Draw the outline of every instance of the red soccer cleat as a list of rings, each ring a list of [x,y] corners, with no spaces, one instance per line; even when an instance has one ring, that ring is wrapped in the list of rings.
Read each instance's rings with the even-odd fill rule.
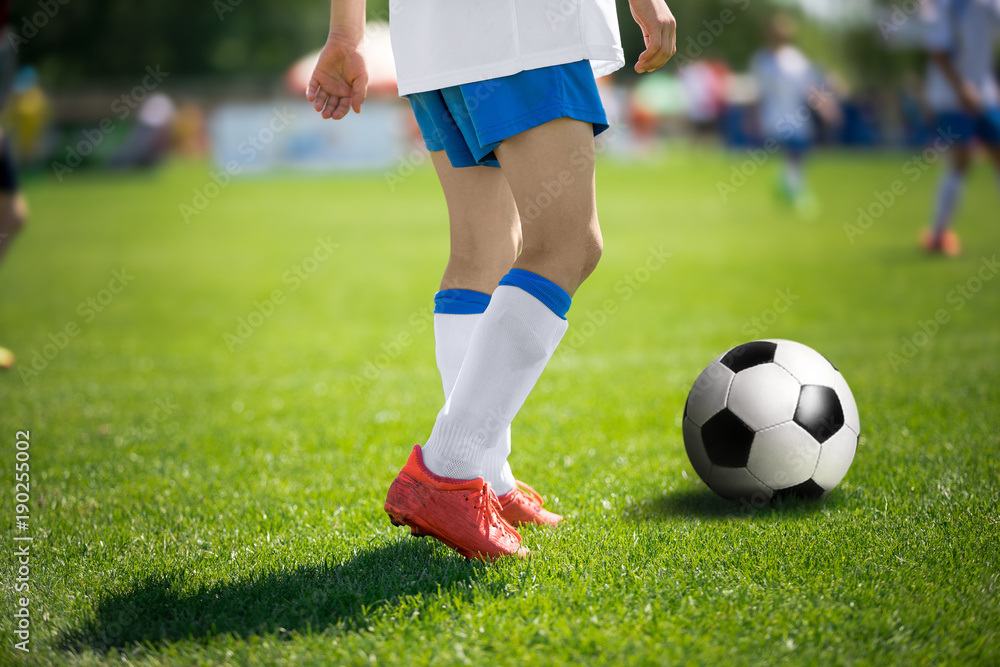
[[[518,526],[531,523],[542,525],[556,526],[564,517],[542,508],[544,502],[540,494],[528,485],[516,479],[516,487],[508,493],[498,497],[502,510],[502,515],[505,520],[512,525]]]
[[[408,525],[414,535],[434,537],[467,558],[490,560],[506,555],[526,557],[531,554],[521,543],[521,535],[502,517],[500,504],[488,483],[481,478],[473,480],[458,480],[441,477],[428,470],[423,463],[421,446],[415,445],[405,466],[390,486],[384,508],[394,525]]]
[[[923,250],[929,254],[935,254],[940,253],[950,257],[955,257],[961,254],[961,243],[956,233],[947,227],[939,236],[936,237],[932,229],[927,229],[922,233],[920,242]]]

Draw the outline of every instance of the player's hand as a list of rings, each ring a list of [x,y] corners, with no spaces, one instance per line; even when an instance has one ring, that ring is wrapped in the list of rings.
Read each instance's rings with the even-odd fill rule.
[[[315,69],[307,87],[306,96],[323,118],[343,119],[351,108],[358,114],[367,92],[368,76],[360,42],[336,35],[331,33],[321,52]]]
[[[628,0],[633,17],[643,32],[646,49],[639,57],[634,69],[640,73],[654,71],[664,65],[676,53],[676,21],[670,10],[663,0]]]
[[[821,86],[813,86],[810,90],[807,98],[807,102],[812,109],[819,115],[823,122],[832,127],[840,127],[843,123],[843,116],[837,96],[825,84]]]

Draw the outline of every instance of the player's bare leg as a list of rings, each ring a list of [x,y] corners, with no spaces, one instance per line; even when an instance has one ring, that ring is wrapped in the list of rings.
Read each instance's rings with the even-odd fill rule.
[[[972,156],[970,146],[966,144],[955,144],[948,150],[951,154],[951,161],[946,167],[940,183],[937,195],[934,216],[931,227],[925,231],[920,243],[926,252],[935,253],[942,253],[953,256],[960,254],[960,243],[957,236],[951,229],[954,214],[958,204],[966,174],[970,166]]]
[[[992,145],[987,146],[987,151],[995,170],[995,174],[998,190],[998,194],[1000,194],[1000,144]]]
[[[440,289],[466,289],[491,294],[516,259],[521,244],[520,225],[514,200],[506,180],[499,169],[485,166],[454,168],[443,151],[435,151],[430,154],[445,196],[448,210],[451,246],[448,264],[441,282]]]
[[[23,196],[20,192],[0,191],[0,259],[2,259],[15,237],[22,229],[26,216],[27,207]],[[0,344],[0,369],[8,369],[15,363],[15,354]]]
[[[488,298],[476,298],[477,294],[492,295],[500,280],[510,269],[520,249],[520,225],[515,204],[506,180],[498,168],[483,166],[455,168],[443,151],[433,151],[431,156],[446,199],[450,231],[450,256],[436,300],[434,320],[436,361],[441,377],[445,400],[450,395],[465,357],[473,331],[488,303]],[[483,477],[498,495],[506,494],[515,488],[516,482],[507,460],[512,450],[509,427],[488,452],[484,461]],[[449,308],[448,300],[467,296],[470,289],[473,298],[466,303]]]
[[[0,151],[2,155],[0,162],[0,260],[2,260],[13,241],[23,227],[27,216],[27,203],[22,193],[17,188],[13,162],[10,157],[9,147],[4,136],[0,132],[0,142],[4,143]],[[8,369],[15,363],[15,355],[9,350],[0,345],[0,369]]]
[[[515,202],[506,179],[499,169],[484,166],[455,168],[442,150],[430,153],[447,201],[450,228],[451,252],[439,294],[445,300],[467,289],[491,295],[503,276],[507,274],[520,252],[521,240],[520,222]],[[511,430],[509,426],[484,456],[483,474],[501,503],[503,517],[511,524],[537,523],[556,525],[562,517],[543,509],[541,496],[529,486],[515,478],[508,461],[511,451]],[[450,394],[462,365],[474,330],[488,301],[481,300],[481,307],[459,313],[435,312],[435,353],[446,400]],[[447,304],[435,309],[448,311]]]
[[[27,216],[27,205],[23,195],[19,192],[0,191],[0,260],[2,260],[13,240],[19,234],[23,227]]]
[[[406,466],[390,487],[385,508],[394,522],[409,525],[414,532],[429,533],[464,554],[483,553],[490,557],[505,554],[527,555],[518,535],[500,515],[503,509],[488,482],[482,482],[485,455],[497,443],[530,393],[567,329],[565,317],[573,293],[596,266],[603,248],[596,212],[592,124],[559,118],[505,140],[495,150],[518,210],[523,240],[521,253],[510,272],[501,281],[474,330],[460,372],[424,448],[415,447]],[[485,530],[478,530],[458,508],[465,504],[486,512],[476,525],[489,524]]]
[[[603,244],[596,208],[593,128],[591,124],[561,117],[503,141],[495,151],[520,212],[524,249],[513,267],[540,275],[555,283],[572,296],[597,265],[602,253]]]
[[[484,457],[507,428],[529,394],[567,328],[565,317],[572,294],[595,267],[601,254],[602,241],[596,214],[593,125],[569,119],[556,119],[503,141],[495,151],[518,209],[523,240],[522,251],[511,271],[501,282],[475,330],[454,387],[422,452],[427,469],[446,478],[472,479],[482,476]]]

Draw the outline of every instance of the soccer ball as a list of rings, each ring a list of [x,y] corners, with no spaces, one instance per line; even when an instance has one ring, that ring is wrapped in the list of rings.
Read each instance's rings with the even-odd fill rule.
[[[694,470],[709,487],[725,498],[761,504],[772,498],[792,496],[818,498],[833,489],[843,478],[853,461],[861,428],[855,399],[841,373],[823,356],[804,344],[783,340],[761,340],[738,345],[713,361],[699,376],[689,394],[684,410],[683,435],[686,450]]]

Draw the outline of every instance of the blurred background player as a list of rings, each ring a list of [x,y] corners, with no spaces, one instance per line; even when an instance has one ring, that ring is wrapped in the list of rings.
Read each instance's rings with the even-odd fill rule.
[[[992,69],[995,39],[1000,28],[1000,0],[926,0],[921,10],[926,24],[926,45],[930,58],[927,85],[927,101],[935,113],[938,133],[954,142],[949,151],[951,158],[940,183],[930,228],[924,232],[921,244],[927,252],[954,256],[960,253],[960,243],[957,236],[950,228],[971,159],[972,140],[977,139],[983,143],[997,168],[1000,180],[1000,95]]]
[[[804,177],[804,160],[814,138],[812,111],[816,112],[821,119],[831,124],[840,124],[839,108],[831,91],[826,88],[824,79],[802,52],[790,43],[795,31],[795,24],[788,15],[778,14],[771,19],[766,32],[765,47],[756,53],[751,60],[750,69],[759,90],[758,120],[764,142],[775,141],[780,145],[786,156],[785,168],[780,185],[781,192],[800,214],[811,216],[817,212],[816,203],[809,191]]]
[[[408,525],[414,534],[433,536],[467,557],[527,556],[515,526],[527,523],[554,525],[562,518],[541,508],[541,496],[515,480],[507,464],[509,427],[569,327],[566,318],[573,294],[597,266],[603,245],[596,209],[594,136],[609,126],[594,77],[613,72],[624,64],[613,0],[587,0],[567,6],[546,2],[510,0],[476,4],[460,12],[436,0],[413,0],[401,18],[390,21],[400,96],[408,96],[446,198],[452,251],[435,300],[435,348],[446,400],[424,445],[414,447],[407,462],[390,487],[384,508],[395,525]],[[364,0],[333,0],[330,33],[306,93],[324,118],[342,119],[350,109],[360,113],[369,77],[361,47],[365,23]],[[633,15],[642,28],[646,45],[635,66],[637,72],[653,71],[665,64],[675,51],[674,19],[663,0],[629,0]],[[513,22],[526,27],[514,38],[500,28]],[[546,18],[557,9],[558,22]]]
[[[725,105],[725,90],[729,75],[728,67],[720,60],[704,57],[693,61],[677,70],[684,93],[686,106],[685,110],[692,139],[695,144],[713,144],[717,142],[720,118]]]
[[[164,93],[156,92],[149,96],[140,106],[137,116],[137,122],[131,127],[125,140],[112,157],[108,165],[113,168],[150,168],[160,165],[167,157],[171,144],[173,125],[176,114],[176,108],[172,99]]]
[[[19,190],[16,169],[13,159],[13,150],[9,139],[0,127],[0,260],[2,260],[13,239],[23,226],[27,215],[26,201]],[[0,110],[5,105],[12,88],[16,73],[16,53],[9,38],[10,2],[0,0]],[[0,345],[0,369],[9,368],[14,364],[14,354]]]

